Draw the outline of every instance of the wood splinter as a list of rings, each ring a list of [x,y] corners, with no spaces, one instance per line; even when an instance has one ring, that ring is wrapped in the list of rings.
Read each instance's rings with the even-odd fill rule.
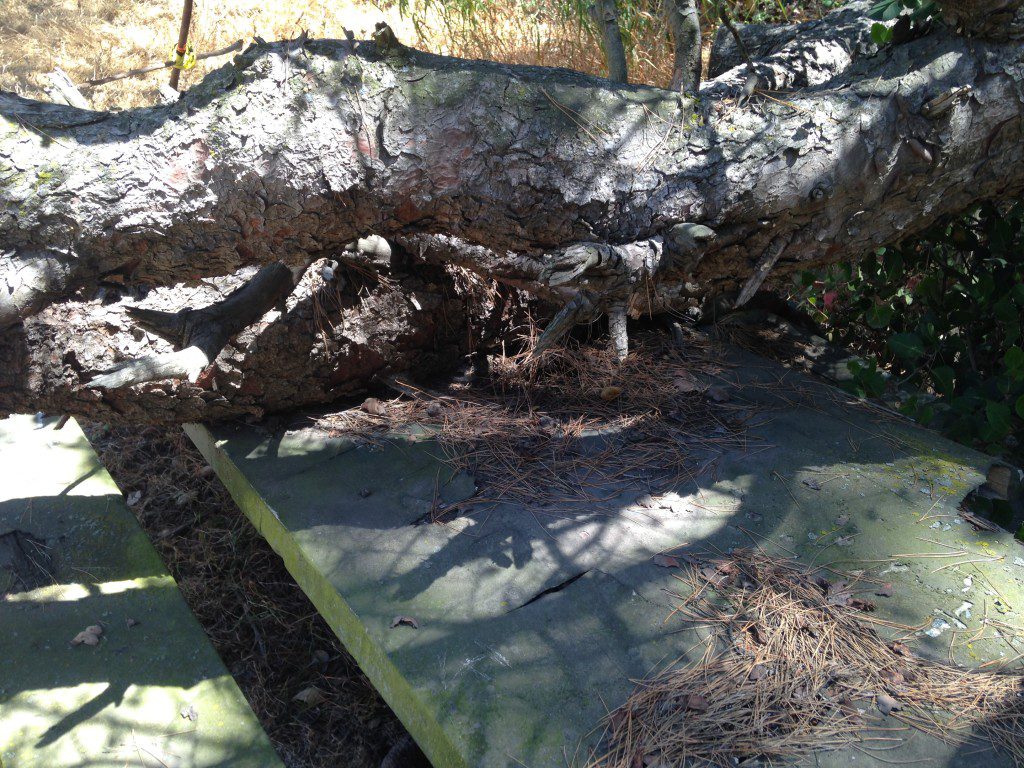
[[[748,279],[734,303],[734,308],[738,308],[744,305],[755,295],[782,254],[792,238],[791,234],[776,236],[770,243],[756,265],[753,273]]]

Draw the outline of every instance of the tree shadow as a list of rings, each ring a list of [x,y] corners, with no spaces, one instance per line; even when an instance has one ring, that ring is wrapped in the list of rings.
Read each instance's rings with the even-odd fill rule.
[[[894,583],[893,596],[878,600],[878,614],[913,636],[916,651],[932,659],[974,664],[969,654],[997,657],[1003,641],[990,633],[967,646],[955,641],[953,611],[964,595],[981,603],[984,595],[963,592],[963,570],[935,570],[934,549],[958,553],[941,564],[965,563],[975,550],[1006,556],[1014,546],[1009,536],[973,532],[955,516],[958,503],[983,479],[989,459],[790,370],[745,353],[729,351],[720,378],[734,402],[759,413],[745,446],[721,451],[705,469],[674,488],[664,507],[637,506],[646,489],[623,484],[602,500],[559,509],[557,513],[499,501],[441,525],[416,525],[438,500],[451,505],[473,494],[470,477],[447,474],[429,442],[398,441],[368,447],[303,428],[273,436],[229,427],[190,432],[245,510],[425,750],[437,762],[454,749],[475,765],[499,765],[512,759],[536,766],[564,760],[563,747],[593,746],[601,716],[625,700],[634,683],[665,662],[700,656],[697,638],[669,618],[678,601],[674,569],[656,565],[655,554],[706,556],[748,546],[799,559],[812,569],[860,571],[863,578]],[[981,566],[989,583],[1015,605],[1020,579],[995,559]],[[947,624],[935,638],[923,633],[939,618]],[[395,617],[411,617],[419,628],[396,624]],[[699,444],[680,440],[680,451]]]

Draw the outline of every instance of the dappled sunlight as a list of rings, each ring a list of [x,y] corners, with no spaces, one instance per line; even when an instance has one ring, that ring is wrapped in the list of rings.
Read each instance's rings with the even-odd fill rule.
[[[119,688],[117,683],[101,682],[18,691],[0,704],[0,758],[13,768],[32,765],[113,768],[174,764],[187,765],[244,765],[255,757],[258,740],[233,730],[234,717],[205,705],[218,695],[229,694],[235,683],[226,675],[186,687],[135,685]],[[181,716],[190,707],[195,707],[196,720]],[[75,722],[73,729],[60,725],[70,718]]]
[[[710,381],[727,388],[726,405],[749,414],[738,436],[715,447],[702,430],[680,428],[679,450],[700,457],[691,473],[655,490],[606,477],[588,497],[549,506],[546,487],[502,497],[502,476],[452,474],[452,453],[428,439],[371,439],[339,455],[334,447],[343,435],[309,426],[326,422],[308,418],[270,436],[245,429],[189,430],[196,443],[214,462],[241,470],[228,486],[250,519],[275,519],[266,535],[292,572],[369,673],[407,680],[414,698],[382,687],[389,703],[422,743],[459,745],[476,759],[502,750],[527,764],[543,764],[583,743],[577,763],[584,764],[599,721],[642,679],[672,660],[698,662],[704,648],[673,612],[678,604],[680,564],[750,547],[825,572],[843,569],[882,592],[867,617],[885,637],[900,637],[928,662],[1020,666],[1015,653],[1024,652],[1024,629],[1008,607],[1024,603],[1024,590],[1008,534],[977,533],[958,516],[957,506],[965,494],[984,480],[988,460],[819,383],[747,354],[728,352]],[[480,450],[446,399],[443,403],[467,450]],[[534,419],[558,412],[544,407],[542,380],[534,388]],[[364,412],[349,411],[337,416],[342,424],[369,418]],[[400,422],[403,412],[395,400],[386,405]],[[509,434],[530,435],[525,421]],[[424,723],[422,707],[435,719]]]
[[[0,495],[0,657],[5,660],[0,673],[0,762],[11,768],[61,768],[169,765],[210,766],[230,764],[269,768],[279,763],[236,686],[186,606],[175,584],[74,420],[55,430],[56,418],[41,422],[27,416],[0,421],[0,463],[5,469]]]

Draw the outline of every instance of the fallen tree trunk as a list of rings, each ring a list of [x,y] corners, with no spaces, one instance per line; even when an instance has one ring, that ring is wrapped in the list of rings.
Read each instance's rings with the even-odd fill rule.
[[[99,289],[125,303],[146,286],[175,286],[280,261],[300,274],[314,259],[333,256],[358,237],[374,233],[404,245],[425,264],[409,268],[413,281],[446,263],[611,316],[620,330],[625,317],[735,291],[749,296],[763,281],[805,265],[826,263],[902,239],[978,201],[1024,191],[1024,51],[1012,37],[1024,31],[1024,12],[1010,9],[995,39],[966,37],[940,27],[918,39],[880,50],[867,41],[868,20],[846,9],[839,25],[822,22],[790,28],[790,44],[752,47],[760,88],[748,102],[738,99],[749,73],[744,63],[701,85],[699,101],[655,88],[624,85],[563,70],[508,66],[429,55],[400,46],[385,27],[373,42],[303,40],[254,46],[169,106],[102,114],[0,94],[0,348],[0,412],[29,407],[95,413],[106,406],[138,419],[189,420],[325,400],[333,377],[364,384],[370,374],[343,353],[322,360],[281,325],[288,342],[266,357],[253,350],[222,353],[216,370],[249,370],[216,396],[199,381],[180,393],[167,383],[133,390],[85,387],[113,365],[163,349],[126,312],[86,351],[73,342],[89,328],[109,328]],[[386,316],[408,326],[380,339],[401,339],[382,368],[416,364],[428,343],[414,325],[436,328],[439,316],[419,310]],[[286,370],[299,377],[282,396],[241,399],[242,386],[270,392]],[[134,407],[153,386],[164,391],[164,408]],[[837,37],[850,43],[834,56]]]
[[[466,299],[442,270],[418,270],[418,274],[396,274],[386,278],[360,272],[346,273],[342,267],[326,282],[320,269],[310,270],[291,295],[225,344],[215,364],[190,381],[183,375],[128,388],[98,389],[84,385],[94,372],[107,370],[113,362],[172,358],[173,344],[138,326],[137,308],[161,311],[180,308],[182,301],[200,306],[216,303],[244,285],[256,270],[251,268],[229,278],[209,280],[190,288],[179,286],[151,290],[140,302],[125,298],[60,302],[47,307],[25,323],[9,329],[0,344],[0,404],[8,412],[72,413],[112,423],[168,423],[249,417],[329,402],[364,391],[369,382],[408,370],[426,374],[453,368],[465,354]]]

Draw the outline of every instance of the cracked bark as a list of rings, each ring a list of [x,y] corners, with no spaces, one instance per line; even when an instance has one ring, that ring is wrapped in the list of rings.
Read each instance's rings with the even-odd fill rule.
[[[600,311],[624,308],[632,316],[736,291],[750,280],[773,242],[785,242],[767,281],[801,267],[851,257],[904,238],[979,201],[1024,191],[1024,52],[1012,36],[1024,30],[1022,11],[1000,25],[1000,39],[966,37],[939,25],[925,37],[878,51],[867,37],[870,21],[854,8],[773,34],[771,45],[743,29],[763,87],[788,93],[736,103],[748,68],[717,54],[721,72],[701,85],[699,103],[657,88],[619,84],[566,71],[455,60],[380,42],[296,41],[255,46],[168,106],[103,114],[0,94],[0,337],[0,411],[47,409],[146,420],[208,419],[318,402],[361,387],[377,372],[455,359],[464,343],[452,326],[465,310],[448,273],[453,264],[563,303],[584,290]],[[345,246],[374,232],[407,249],[412,257],[388,292],[379,284],[329,317],[326,337],[315,332],[317,295],[310,276],[288,300],[291,310],[246,328],[195,383],[151,383],[135,389],[98,392],[83,385],[123,360],[173,350],[130,319],[128,305],[178,312],[190,290],[202,292],[207,307],[238,286],[239,271],[278,262],[298,269],[321,257],[377,271],[376,257]],[[934,96],[968,85],[939,115],[923,108]]]

